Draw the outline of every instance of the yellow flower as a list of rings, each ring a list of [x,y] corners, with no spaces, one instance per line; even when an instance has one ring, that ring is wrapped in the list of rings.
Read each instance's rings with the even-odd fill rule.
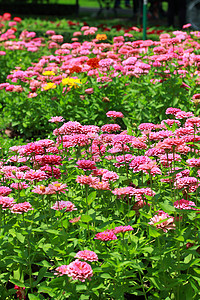
[[[62,80],[62,84],[64,85],[68,85],[71,89],[73,87],[76,88],[80,88],[78,87],[82,84],[80,80],[81,79],[76,78],[72,78],[68,77],[69,78],[65,78]]]
[[[46,71],[42,73],[42,75],[47,76],[54,76],[56,74],[52,71]]]
[[[97,34],[96,39],[101,40],[106,40],[107,38],[106,34]]]
[[[55,89],[56,87],[55,83],[51,82],[47,83],[44,87],[43,85],[43,90]]]

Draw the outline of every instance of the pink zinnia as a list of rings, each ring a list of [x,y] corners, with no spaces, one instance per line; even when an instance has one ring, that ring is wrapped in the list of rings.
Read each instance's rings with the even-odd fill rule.
[[[181,199],[174,202],[174,207],[179,209],[190,210],[188,209],[195,210],[194,206],[196,206],[194,202],[192,201],[187,200],[183,199]]]
[[[112,231],[116,234],[123,232],[122,233],[129,231],[133,231],[134,230],[132,226],[128,225],[126,226],[122,226],[114,227],[116,228]]]
[[[61,116],[54,116],[56,117],[51,117],[51,119],[49,119],[49,122],[55,123],[64,122],[65,121],[63,117]]]
[[[119,179],[119,177],[117,173],[112,171],[108,171],[104,173],[102,177],[102,181],[110,181],[114,182]]]
[[[61,210],[65,209],[65,211],[71,212],[75,210],[77,210],[77,208],[75,208],[75,206],[72,202],[68,201],[56,201],[56,202],[51,208],[51,209],[56,210]]]
[[[94,239],[97,239],[103,241],[107,241],[116,240],[117,238],[117,237],[113,232],[112,230],[106,230],[108,231],[101,232],[96,234]]]
[[[121,112],[113,111],[109,111],[106,113],[107,117],[111,117],[115,119],[118,118],[123,118],[124,116]]]
[[[88,250],[82,250],[84,251],[79,251],[75,256],[75,258],[82,259],[86,261],[91,261],[89,262],[98,261],[98,257],[96,253],[92,251]]]
[[[184,119],[189,118],[194,116],[195,115],[191,112],[179,111],[181,112],[177,112],[175,116],[177,120],[178,119]]]
[[[101,130],[105,132],[112,133],[110,132],[120,131],[121,127],[117,124],[106,124],[102,126],[101,129]]]
[[[133,196],[134,194],[134,188],[129,186],[128,187],[116,188],[112,191],[113,194],[119,196],[124,196],[129,195],[129,197]]]
[[[181,109],[169,107],[169,109],[168,107],[165,113],[166,114],[171,114],[176,115],[179,111],[180,113]]]
[[[61,193],[59,192],[66,193],[64,192],[68,191],[67,186],[66,184],[60,183],[57,181],[56,182],[52,182],[52,183],[48,185],[48,189],[52,190],[56,192],[58,192]]]
[[[158,214],[154,216],[151,218],[149,223],[147,224],[154,225],[159,229],[161,229],[165,232],[166,232],[171,229],[175,229],[174,218],[170,216],[166,213],[163,211],[158,211]],[[159,224],[156,223],[158,223],[163,220],[163,222]]]
[[[61,35],[52,35],[51,37],[52,41],[58,43],[62,43],[63,41],[63,36]]]
[[[85,171],[89,170],[93,170],[96,169],[95,162],[90,160],[80,160],[76,162],[78,163],[77,164],[79,169],[83,169]]]
[[[99,182],[99,178],[98,177],[94,177],[91,175],[88,176],[84,175],[80,175],[82,176],[77,176],[76,181],[77,182],[81,184],[82,185],[93,185],[98,182]]]
[[[9,195],[12,191],[13,190],[6,186],[0,186],[0,195],[6,196]]]
[[[21,214],[25,212],[27,212],[31,210],[33,210],[33,209],[30,203],[28,202],[24,202],[22,203],[15,204],[10,208],[12,209],[10,209],[12,213],[16,213]]]
[[[35,171],[33,170],[29,170],[31,171],[27,171],[24,176],[24,179],[32,181],[41,181],[47,178],[47,176],[45,172],[40,170]]]
[[[2,209],[5,210],[7,208],[11,208],[14,204],[14,198],[8,197],[6,197],[0,196],[0,205],[2,205]]]
[[[60,273],[56,273],[54,274],[59,274],[60,276],[65,275],[69,275],[67,276],[72,277],[73,280],[80,280],[81,282],[85,282],[86,278],[90,280],[93,275],[93,272],[91,267],[88,263],[80,261],[80,260],[77,259],[68,265],[64,265],[57,268],[55,269]]]

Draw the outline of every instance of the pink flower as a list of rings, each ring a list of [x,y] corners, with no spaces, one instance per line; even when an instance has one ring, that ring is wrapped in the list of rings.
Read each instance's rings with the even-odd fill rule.
[[[188,200],[182,199],[179,200],[175,201],[174,203],[174,207],[180,209],[189,210],[187,209],[195,210],[197,210],[193,207],[196,206],[194,202]]]
[[[124,226],[114,227],[116,228],[112,231],[116,234],[123,232],[123,233],[129,231],[133,231],[134,230],[132,226],[128,225],[129,226]]]
[[[94,93],[94,89],[93,88],[89,88],[85,90],[85,92],[86,94],[90,94]]]
[[[182,178],[178,178],[174,184],[177,189],[188,189],[190,193],[191,192],[195,192],[199,185],[199,182],[197,178],[188,176],[186,176]]]
[[[99,183],[99,179],[98,177],[94,177],[91,175],[88,176],[84,175],[80,175],[82,176],[77,176],[76,181],[77,182],[81,184],[82,185],[93,185],[97,183],[98,181]]]
[[[177,112],[175,116],[177,120],[178,119],[183,119],[186,118],[184,119],[192,117],[195,115],[191,112],[179,111],[181,112]]]
[[[52,182],[52,183],[48,185],[48,189],[52,190],[56,192],[58,192],[61,193],[59,192],[66,193],[64,192],[68,191],[67,186],[66,184],[60,183],[57,181],[56,182]]]
[[[0,186],[0,195],[6,196],[9,195],[12,191],[13,190],[6,186]]]
[[[65,209],[65,211],[72,212],[73,210],[77,210],[77,208],[75,208],[75,206],[72,202],[68,201],[56,201],[56,202],[51,208],[51,209],[56,210],[61,210]]]
[[[64,120],[62,116],[57,116],[55,117],[51,117],[51,119],[49,119],[49,122],[55,123],[64,122]]]
[[[51,38],[52,41],[58,43],[62,43],[63,41],[63,36],[61,35],[52,35]]]
[[[24,176],[24,179],[32,181],[41,181],[47,178],[48,177],[46,173],[45,172],[40,170],[35,171],[33,170],[29,170],[31,171],[27,171]]]
[[[90,160],[80,160],[76,162],[78,163],[77,164],[79,169],[83,169],[85,171],[89,170],[93,170],[96,169],[95,162]]]
[[[112,230],[106,230],[108,231],[101,232],[96,234],[94,239],[97,239],[103,241],[107,241],[116,240],[117,238],[115,234],[114,234]]]
[[[120,131],[121,127],[117,124],[106,124],[102,126],[101,129],[101,130],[105,132],[112,133],[110,132]]]
[[[138,129],[142,131],[145,130],[149,130],[154,129],[155,125],[156,124],[150,123],[141,123],[138,127]]]
[[[106,113],[107,117],[111,117],[115,119],[116,118],[123,118],[124,116],[121,112],[113,111],[109,111]]]
[[[59,128],[58,132],[56,131],[55,130],[55,135],[58,135],[58,133],[62,135],[67,134],[78,134],[83,132],[81,132],[82,126],[79,122],[73,121],[75,122],[70,121],[66,123],[65,123]]]
[[[140,165],[145,164],[147,164],[151,162],[151,159],[147,156],[136,156],[131,162],[129,165],[129,168],[132,169],[133,169],[133,173],[139,172],[140,170]]]
[[[136,157],[130,154],[124,154],[126,155],[121,155],[114,158],[117,160],[117,163],[114,163],[115,167],[120,168],[118,167],[124,166],[132,161],[132,160]]]
[[[102,181],[110,181],[114,182],[119,179],[119,177],[117,173],[112,171],[108,171],[104,173],[102,177]]]
[[[188,28],[192,26],[190,23],[188,23],[182,26],[184,27],[181,28],[185,29]]]
[[[7,208],[11,208],[14,204],[14,198],[8,197],[6,197],[0,196],[0,205],[2,205],[2,209],[5,210]]]
[[[31,210],[33,210],[33,209],[30,203],[28,202],[24,202],[22,203],[18,203],[13,205],[10,209],[12,213],[16,213],[21,214],[25,212],[27,212]]]
[[[170,216],[166,213],[163,211],[158,211],[158,214],[154,216],[151,218],[149,223],[148,224],[156,226],[158,229],[162,229],[165,233],[166,232],[171,229],[175,229],[174,218]],[[163,222],[159,224],[156,223],[158,223],[163,220]]]
[[[11,188],[12,188],[19,190],[26,189],[30,186],[27,184],[25,183],[27,182],[19,182],[17,183],[13,183],[11,184]]]
[[[106,181],[103,182],[102,180],[102,182],[100,181],[96,182],[94,184],[90,184],[90,187],[94,188],[98,190],[110,190],[110,186],[108,182]]]
[[[68,221],[71,223],[76,223],[80,220],[81,216],[77,217],[76,217]]]
[[[69,275],[67,276],[72,277],[73,280],[80,280],[81,282],[85,282],[86,278],[90,280],[93,275],[93,272],[91,267],[88,263],[80,261],[81,260],[77,259],[76,260],[72,262],[68,265],[64,265],[57,268],[55,269],[60,273],[53,273],[55,274],[59,274],[60,276],[65,275]]]
[[[113,194],[119,196],[124,196],[129,195],[129,197],[133,196],[134,194],[134,188],[129,186],[128,187],[116,188],[112,191]]]
[[[196,159],[195,158],[191,158],[191,159],[186,160],[186,163],[190,166],[188,167],[193,167],[200,168],[200,158]]]
[[[180,113],[181,109],[175,108],[170,107],[169,109],[168,107],[165,113],[166,114],[171,114],[176,115],[179,111]]]
[[[84,251],[79,251],[75,256],[75,258],[82,259],[86,261],[91,261],[89,262],[98,261],[98,257],[96,253],[92,251],[88,250],[82,250]]]
[[[53,30],[48,30],[47,32],[46,30],[46,35],[51,35],[49,36],[55,35],[55,31]]]
[[[61,165],[61,160],[62,160],[61,156],[57,155],[43,155],[41,156],[35,157],[36,162],[42,166],[47,165]]]
[[[135,196],[135,200],[138,201],[144,200],[146,199],[145,196],[146,195],[153,197],[155,194],[156,193],[152,190],[150,189],[152,188],[141,188],[139,189],[133,188],[133,193]]]

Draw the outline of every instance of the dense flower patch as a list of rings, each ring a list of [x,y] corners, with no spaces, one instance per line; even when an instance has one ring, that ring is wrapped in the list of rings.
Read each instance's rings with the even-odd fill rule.
[[[142,122],[134,133],[116,128],[117,122],[126,117],[119,111],[107,111],[107,117],[113,122],[102,126],[84,125],[76,121],[65,122],[61,116],[53,117],[48,121],[56,123],[52,139],[45,139],[10,148],[10,154],[2,159],[0,163],[1,184],[0,188],[1,256],[1,295],[7,297],[16,293],[22,298],[26,296],[30,298],[45,299],[50,296],[56,299],[123,299],[129,294],[137,296],[142,294],[145,299],[173,299],[182,299],[183,294],[199,297],[199,217],[200,209],[199,200],[200,178],[199,147],[200,117],[170,106],[165,113],[167,117],[158,124]],[[109,128],[105,134],[104,127]]]
[[[145,122],[148,118],[153,122],[160,122],[164,117],[165,111],[171,102],[175,107],[178,103],[180,108],[185,111],[194,110],[193,105],[190,101],[193,95],[199,93],[199,32],[191,31],[187,28],[183,31],[178,30],[168,33],[160,33],[158,41],[148,40],[136,40],[139,29],[134,26],[130,27],[127,32],[116,31],[116,35],[110,41],[106,35],[101,33],[103,28],[79,24],[73,25],[73,37],[69,40],[65,41],[63,36],[54,30],[46,30],[45,37],[37,37],[34,31],[23,30],[18,32],[17,27],[22,24],[2,17],[1,25],[5,32],[1,34],[1,48],[4,61],[11,66],[13,61],[17,63],[10,70],[10,75],[7,68],[6,79],[0,85],[2,95],[1,102],[3,110],[2,117],[3,126],[11,126],[25,137],[40,136],[46,137],[49,131],[53,128],[48,121],[50,117],[62,115],[66,120],[75,120],[89,124],[91,115],[93,115],[93,124],[103,125],[106,121],[106,112],[115,110],[120,111],[134,123]],[[24,56],[28,59],[23,61],[18,58]],[[108,132],[110,126],[106,126]]]
[[[41,37],[27,26],[23,28],[23,21],[19,18],[11,19],[11,14],[5,14],[0,18],[1,68],[1,128],[9,126],[26,137],[35,139],[5,149],[1,144],[0,173],[0,235],[1,239],[0,260],[0,294],[3,299],[88,299],[127,299],[131,297],[143,299],[199,299],[199,265],[200,167],[199,144],[200,138],[199,95],[199,69],[200,55],[199,32],[190,31],[186,25],[185,30],[166,33],[157,31],[159,40],[137,40],[136,36],[140,29],[134,26],[122,30],[119,26],[112,28],[69,22],[52,23],[51,29],[46,25],[45,35]],[[56,29],[65,28],[66,23],[73,33],[69,40]],[[111,40],[107,34],[112,31],[117,34]]]

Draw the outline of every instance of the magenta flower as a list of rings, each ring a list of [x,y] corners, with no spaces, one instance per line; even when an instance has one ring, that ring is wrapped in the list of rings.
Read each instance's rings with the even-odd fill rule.
[[[85,282],[86,278],[90,280],[93,275],[93,272],[91,267],[88,263],[80,261],[81,260],[77,259],[76,260],[72,262],[68,265],[64,265],[57,268],[55,269],[60,273],[54,273],[54,274],[62,276],[63,275],[68,275],[70,278],[71,276],[73,280],[78,280],[82,282]]]
[[[111,230],[106,230],[108,231],[101,232],[96,234],[94,239],[97,239],[103,241],[107,241],[116,240],[117,238],[113,231]]]
[[[83,169],[85,171],[89,170],[93,170],[96,169],[95,162],[90,160],[80,160],[76,162],[78,163],[77,164],[79,169]]]
[[[134,230],[132,226],[128,225],[126,226],[122,226],[114,227],[116,228],[112,231],[116,234],[123,232],[122,233],[129,231],[133,231]]]
[[[196,206],[194,202],[192,201],[187,200],[183,199],[181,199],[174,202],[174,207],[180,209],[186,210],[190,209],[192,210],[196,210],[196,208],[193,208]]]
[[[101,129],[101,130],[105,132],[112,133],[110,132],[120,131],[121,127],[117,124],[106,124],[102,126]]]
[[[119,117],[117,118],[123,118],[124,116],[121,112],[113,111],[109,111],[106,113],[107,117],[111,117],[115,119],[115,118]],[[131,58],[134,59],[136,58]]]
[[[82,259],[86,261],[91,261],[89,262],[98,261],[98,257],[96,253],[92,251],[88,250],[82,250],[84,251],[79,251],[75,256],[75,258]]]

